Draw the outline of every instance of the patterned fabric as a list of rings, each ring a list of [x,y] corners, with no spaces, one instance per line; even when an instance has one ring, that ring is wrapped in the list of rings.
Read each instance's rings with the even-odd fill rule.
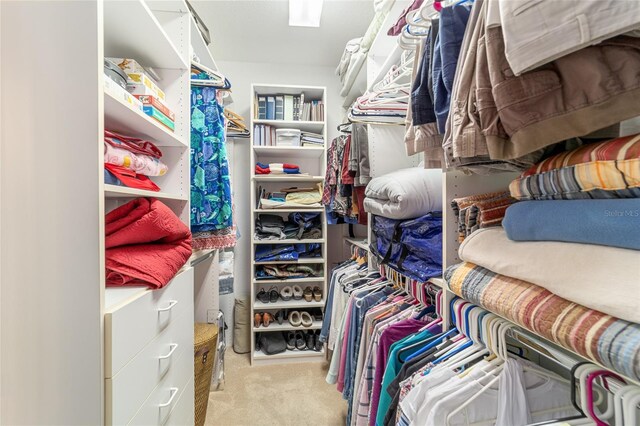
[[[577,149],[550,157],[529,169],[511,183],[509,188],[512,196],[518,199],[574,199],[597,198],[640,198],[640,134],[615,139],[604,142],[585,145]]]
[[[497,192],[458,198],[451,200],[451,207],[455,215],[458,231],[458,241],[461,242],[469,235],[476,230],[482,228],[501,225],[503,219],[507,208],[516,201],[514,198],[510,197],[508,192]]]
[[[152,157],[148,155],[131,152],[129,149],[116,138],[110,138],[110,142],[104,142],[104,163],[123,167],[145,176],[162,176],[167,173],[168,167],[157,158]]]
[[[640,381],[640,340],[636,338],[640,332],[640,325],[619,319],[568,301],[542,288],[527,282],[497,274],[471,263],[467,262],[449,267],[445,272],[445,278],[451,290],[459,296],[488,310],[506,318],[547,339],[629,377]]]
[[[228,163],[225,144],[223,106],[216,99],[216,89],[211,87],[192,86],[191,93],[191,228],[194,233],[218,231],[233,227],[231,190]],[[221,247],[201,247],[208,244],[204,241],[198,244],[201,248],[219,248]],[[224,235],[207,235],[205,239],[221,237]]]

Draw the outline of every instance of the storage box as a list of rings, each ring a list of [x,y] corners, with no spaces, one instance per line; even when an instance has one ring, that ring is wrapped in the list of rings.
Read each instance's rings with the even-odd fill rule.
[[[128,78],[127,83],[127,89],[130,93],[138,95],[148,95],[155,96],[163,101],[166,100],[165,93],[160,89],[155,81],[151,78],[146,70],[135,60],[126,58],[107,58],[115,63],[126,73]]]
[[[143,104],[131,94],[120,86],[114,81],[105,74],[104,79],[104,90],[112,96],[117,99],[129,105],[132,109],[136,110],[143,111]]]
[[[300,146],[301,132],[299,129],[276,129],[276,146]]]
[[[214,324],[199,323],[195,323],[194,328],[194,376],[195,398],[195,425],[200,426],[204,425],[206,416],[213,370],[215,361],[218,337],[218,326]]]
[[[173,111],[172,111],[159,99],[153,96],[147,95],[134,95],[134,97],[138,99],[145,106],[153,106],[166,116],[170,120],[175,123],[175,115]]]
[[[152,106],[143,106],[143,110],[145,114],[146,114],[172,131],[176,128],[174,122],[170,120],[163,114],[159,110]]]

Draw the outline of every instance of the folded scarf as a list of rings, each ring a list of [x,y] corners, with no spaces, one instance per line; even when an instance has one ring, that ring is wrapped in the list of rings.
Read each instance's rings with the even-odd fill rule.
[[[501,225],[504,216],[508,206],[518,201],[510,196],[509,192],[505,191],[458,198],[451,200],[451,207],[455,216],[458,229],[458,241],[461,242],[469,235],[476,230],[482,228]]]
[[[503,224],[504,228],[509,239],[515,241],[558,241],[600,245],[640,250],[640,198],[626,199],[557,200],[523,201],[512,205],[507,209]]]
[[[145,285],[155,289],[164,287],[187,261],[191,255],[191,231],[164,203],[152,198],[138,198],[117,208],[105,216],[105,248],[106,286]]]

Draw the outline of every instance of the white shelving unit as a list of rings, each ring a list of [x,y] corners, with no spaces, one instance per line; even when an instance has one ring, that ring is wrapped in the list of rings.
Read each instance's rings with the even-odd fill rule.
[[[272,146],[253,146],[253,132],[251,155],[251,204],[252,208],[251,223],[251,276],[254,277],[257,268],[263,265],[322,265],[322,276],[291,279],[253,279],[251,286],[251,319],[259,312],[275,312],[281,309],[292,310],[316,309],[324,307],[327,288],[326,280],[327,272],[327,228],[324,208],[301,208],[258,209],[257,190],[259,186],[269,191],[275,191],[287,187],[304,185],[311,186],[323,181],[326,165],[327,122],[326,118],[322,121],[295,121],[251,119],[250,128],[253,129],[254,124],[265,124],[277,128],[291,128],[323,134],[325,142],[324,147]],[[255,240],[255,219],[261,214],[276,214],[286,218],[288,213],[309,212],[320,213],[322,221],[322,239]],[[256,348],[256,341],[259,333],[314,330],[321,327],[321,321],[315,321],[311,327],[292,327],[285,318],[284,324],[271,323],[268,327],[252,327],[252,340],[251,361],[253,365],[285,362],[320,361],[324,359],[324,352],[294,350],[272,355],[266,355]],[[295,244],[298,243],[320,243],[322,248],[322,257],[302,259],[295,261],[278,261],[256,262],[255,257],[256,248],[265,244]],[[280,299],[275,303],[263,303],[257,300],[256,295],[262,287],[267,291],[274,285],[279,291],[287,285],[299,285],[303,290],[308,286],[312,287],[319,286],[322,290],[324,298],[320,301],[291,300],[285,301]],[[321,100],[327,105],[326,88],[322,87],[253,84],[251,94],[252,111],[254,111],[255,95],[278,95],[282,94],[297,95],[304,93],[306,100]],[[285,176],[255,175],[253,167],[257,161],[264,163],[276,162],[281,163],[294,163],[300,166],[301,170],[306,176]]]

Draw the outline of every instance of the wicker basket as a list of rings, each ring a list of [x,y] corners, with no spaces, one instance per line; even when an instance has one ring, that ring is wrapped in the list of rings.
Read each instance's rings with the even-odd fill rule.
[[[194,373],[195,395],[195,426],[202,426],[205,422],[213,368],[215,364],[215,359],[217,344],[218,332],[218,328],[216,324],[196,323],[194,331]]]

